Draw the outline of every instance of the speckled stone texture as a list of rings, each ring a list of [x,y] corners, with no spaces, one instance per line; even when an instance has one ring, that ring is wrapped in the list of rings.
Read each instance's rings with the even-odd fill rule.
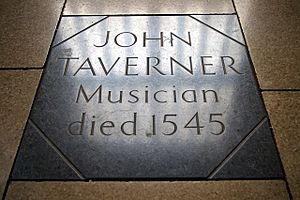
[[[167,14],[176,13],[186,13],[190,14],[195,13],[199,14],[204,13],[235,13],[232,5],[231,0],[220,0],[216,1],[210,0],[185,0],[187,1],[179,0],[157,0],[159,1],[151,0],[129,0],[125,2],[120,0],[103,1],[93,0],[68,0],[64,13],[66,15],[78,15],[82,14],[89,15],[102,14],[100,15],[110,14],[108,15],[117,14],[143,14],[148,13],[154,14],[163,13]]]
[[[265,200],[284,200],[289,199],[285,187],[285,183],[282,181],[221,181],[210,181],[206,182],[101,182],[84,183],[80,182],[24,182],[12,182],[6,200],[13,200],[25,199],[36,200],[53,200],[57,199],[72,200],[88,199],[90,200],[103,199],[107,200],[114,199],[128,200],[139,199],[162,199],[166,200],[181,199],[192,200],[190,199],[221,200],[227,199],[234,200],[248,199]]]
[[[258,78],[260,85],[262,89],[277,89],[300,88],[300,72],[299,67],[300,61],[296,58],[300,53],[300,1],[296,0],[283,1],[277,0],[264,1],[258,0],[234,0],[250,50],[251,55]]]
[[[0,81],[1,85],[0,90],[0,97],[1,95],[0,106],[1,110],[0,115],[0,133],[1,135],[0,146],[0,195],[2,195],[9,174],[23,131],[30,109],[38,82],[40,77],[41,72],[40,70],[28,71],[21,71],[0,71]]]
[[[264,92],[263,95],[266,105],[271,121],[274,131],[277,143],[288,180],[289,185],[294,199],[300,199],[300,159],[299,155],[300,149],[300,112],[299,114],[300,106],[300,92]]]
[[[27,1],[9,0],[0,0],[0,11],[1,15],[0,22],[0,68],[41,68],[45,62],[55,29],[57,23],[63,6],[63,0],[56,0],[52,1],[42,0],[31,0]]]

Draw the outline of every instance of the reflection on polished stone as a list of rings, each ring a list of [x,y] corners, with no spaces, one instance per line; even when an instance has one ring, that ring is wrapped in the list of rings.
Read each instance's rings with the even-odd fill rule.
[[[64,12],[65,15],[97,15],[132,14],[153,14],[186,13],[190,14],[191,13],[205,14],[212,13],[235,13],[231,0],[170,0],[127,0],[125,4],[123,1],[117,0],[104,1],[92,0],[68,0],[65,7]]]
[[[159,16],[63,17],[59,26],[41,84],[38,91],[13,172],[13,179],[74,179],[74,174],[83,179],[163,178],[201,178],[205,179],[232,178],[282,178],[280,163],[269,126],[266,113],[258,90],[240,28],[235,15],[194,15],[192,16]],[[30,148],[33,144],[40,152],[30,154]],[[48,172],[40,170],[49,165]],[[63,174],[68,167],[71,172]]]

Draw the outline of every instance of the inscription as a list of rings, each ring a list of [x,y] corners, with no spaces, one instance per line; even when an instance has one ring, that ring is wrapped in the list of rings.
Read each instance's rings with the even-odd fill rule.
[[[128,78],[139,76],[159,76],[164,77],[173,76],[174,78],[179,74],[184,74],[184,76],[197,76],[201,79],[200,75],[204,77],[242,75],[244,74],[235,63],[234,57],[229,55],[221,55],[217,56],[209,55],[185,56],[185,59],[170,56],[159,57],[151,55],[143,57],[134,55],[128,57],[106,58],[101,56],[85,57],[58,57],[58,61],[62,61],[63,77],[75,77],[84,75],[84,77],[103,77],[107,79],[114,78],[112,74],[116,73]],[[105,83],[93,84],[92,85],[81,83],[78,88],[75,103],[86,105],[97,103],[107,105],[139,104],[143,105],[162,104],[169,105],[173,104],[182,107],[186,104],[213,103],[219,103],[222,98],[214,88],[178,89],[176,85],[172,85],[164,84],[162,88],[158,89],[146,85],[128,89],[110,89],[105,86]],[[182,109],[182,113],[169,113],[154,115],[150,118],[143,119],[143,124],[148,121],[148,126],[152,127],[151,135],[147,130],[141,133],[148,136],[159,134],[169,136],[175,134],[179,128],[181,133],[188,129],[195,129],[198,136],[206,127],[206,123],[213,123],[220,126],[220,130],[214,132],[207,130],[206,131],[213,135],[220,135],[224,133],[225,129],[225,124],[217,119],[224,115],[218,112],[209,114],[207,120],[203,122],[199,120],[199,112],[191,116],[187,123],[172,121],[179,115],[186,115]],[[117,130],[124,135],[130,136],[137,135],[138,119],[138,111],[133,112],[133,119],[117,123],[111,120],[105,120],[101,122],[95,122],[95,115],[90,116],[88,121],[86,112],[81,113],[81,120],[72,122],[68,125],[68,131],[70,135],[83,135],[83,132],[90,123],[90,136],[95,135],[95,128],[102,136],[108,136],[112,135],[111,130]],[[148,43],[158,43],[156,49],[164,48],[164,38],[167,34],[163,32],[159,33],[160,37],[151,37],[145,32],[138,34],[130,32],[122,32],[115,35],[110,43],[111,32],[107,30],[104,42],[100,44],[94,44],[93,46],[100,50],[111,43],[119,48],[128,48],[134,46],[138,41],[138,35],[142,35],[142,46],[146,48]],[[169,32],[170,46],[173,47],[176,40],[186,46],[193,47],[193,38],[191,32],[186,32],[186,38],[182,38],[177,34]],[[170,125],[168,132],[164,132],[162,125]],[[162,124],[158,125],[160,117]],[[202,116],[207,114],[200,112]],[[194,120],[195,124],[191,125]]]
[[[175,134],[178,132],[185,133],[184,129],[190,129],[195,130],[195,134],[200,135],[204,130],[206,134],[219,135],[223,134],[225,130],[225,124],[221,121],[223,113],[211,113],[208,118],[206,122],[201,122],[199,119],[199,114],[197,111],[185,124],[182,128],[179,126],[174,119],[179,115],[177,114],[164,114],[162,118],[155,115],[151,115],[152,127],[151,133],[147,132],[143,133],[147,136],[161,134],[161,135],[170,136]],[[92,136],[98,133],[97,132],[104,136],[108,136],[112,135],[113,129],[117,128],[115,122],[109,120],[101,122],[97,122],[93,120],[89,123],[86,121],[87,115],[86,113],[82,113],[80,121],[76,121],[69,124],[68,129],[69,134],[74,135],[81,135],[85,134],[82,130],[84,130],[85,126],[89,127],[90,131],[88,134]],[[119,126],[120,133],[126,136],[133,136],[137,135],[137,127],[139,126],[137,123],[138,114],[135,111],[133,114],[132,120],[129,120],[122,123]],[[220,130],[216,132],[209,130],[205,130],[206,126],[202,125],[206,123],[214,123],[218,125]],[[157,126],[168,126],[170,132],[162,132],[157,130]],[[94,114],[91,119],[95,119]],[[158,122],[157,118],[162,119]],[[181,129],[180,131],[177,129]]]
[[[138,40],[137,34],[135,34],[131,32],[121,32],[116,35],[113,40],[114,44],[118,47],[130,47],[136,44]],[[149,42],[155,43],[153,42],[158,43],[159,46],[162,47],[164,46],[165,37],[167,34],[163,32],[159,32],[159,37],[150,37],[148,32],[144,32],[140,35],[143,35],[142,40],[142,47],[146,47]],[[170,46],[174,46],[174,42],[175,38],[179,41],[191,46],[192,46],[191,41],[191,33],[187,32],[188,39],[185,39],[177,35],[172,32],[169,33],[170,42]],[[110,39],[110,31],[107,31],[106,34],[105,39],[102,41],[106,41],[102,44],[98,45],[99,44],[94,44],[95,47],[103,47],[107,45]]]
[[[223,75],[232,74],[244,74],[234,66],[235,61],[233,57],[227,55],[218,57],[219,62],[213,63],[212,59],[213,60],[217,60],[212,56],[208,55],[205,56],[200,56],[196,59],[199,60],[200,59],[199,63],[195,62],[190,55],[184,62],[172,57],[164,58],[164,63],[161,64],[161,58],[151,56],[145,58],[141,58],[136,56],[132,57],[128,57],[121,59],[121,57],[114,58],[112,63],[105,63],[103,58],[99,57],[93,58],[88,57],[83,59],[78,57],[62,57],[57,59],[65,60],[63,76],[75,76],[83,72],[90,72],[87,74],[85,73],[85,75],[99,76],[103,74],[107,76],[114,70],[119,72],[122,71],[124,76],[152,75],[152,74],[164,76],[169,75],[176,76],[175,70],[180,69],[188,75],[193,75],[197,74],[209,76],[219,74]],[[143,70],[143,73],[138,73],[136,69]],[[83,62],[79,62],[78,60],[83,60]]]
[[[114,79],[114,73],[129,78],[139,76],[167,77],[171,76],[175,79],[178,75],[204,77],[236,76],[244,75],[240,66],[236,65],[234,56],[228,55],[196,55],[175,56],[171,55],[157,56],[153,55],[139,56],[132,54],[131,56],[121,57],[122,56],[114,57],[93,56],[83,57],[70,57],[62,56],[57,58],[63,69],[63,77],[102,77],[106,79]],[[117,122],[112,119],[99,121],[95,120],[97,116],[82,112],[80,120],[76,121],[70,122],[68,126],[68,133],[73,136],[86,135],[92,136],[97,135],[107,136],[116,135],[135,136],[138,134],[149,136],[159,135],[170,136],[179,132],[183,133],[189,129],[194,129],[197,136],[202,134],[202,132],[216,136],[225,133],[225,126],[222,121],[223,113],[219,112],[210,113],[197,112],[188,116],[183,109],[181,113],[163,113],[155,114],[140,118],[140,111],[135,111],[133,109],[131,114],[127,113],[122,122]],[[182,89],[179,85],[164,84],[158,89],[147,85],[122,89],[122,86],[112,89],[108,87],[99,78],[99,85],[83,83],[79,85],[74,100],[76,104],[80,104],[88,106],[98,104],[119,106],[128,104],[147,105],[152,106],[156,104],[167,105],[177,105],[182,108],[185,104],[200,105],[198,104],[224,103],[219,99],[225,99],[213,88]],[[159,50],[167,46],[172,47],[179,43],[189,48],[193,48],[195,39],[191,31],[187,31],[183,34],[171,32],[159,32],[157,37],[150,36],[147,32],[134,33],[125,31],[114,34],[108,30],[99,42],[94,42],[93,47],[96,47],[96,52],[103,51],[106,46],[111,45],[110,48],[136,48],[145,47]],[[184,115],[185,121],[176,122],[179,115]],[[215,127],[213,131],[207,129],[207,123]],[[198,115],[207,116],[205,120],[200,120]],[[151,130],[142,130],[146,123]],[[168,37],[169,41],[165,42]]]
[[[80,85],[77,95],[76,99],[76,103],[88,103],[92,101],[100,103],[110,103],[114,104],[116,103],[120,104],[125,103],[129,103],[133,104],[138,103],[142,103],[146,104],[151,103],[158,103],[162,104],[171,103],[176,103],[181,101],[187,103],[196,103],[201,102],[205,103],[209,102],[213,102],[217,103],[219,98],[217,92],[211,89],[205,90],[197,90],[191,89],[180,91],[176,90],[176,86],[174,86],[168,90],[167,89],[163,90],[156,90],[158,91],[149,90],[148,86],[145,86],[143,91],[141,90],[134,89],[127,91],[122,90],[118,91],[106,90],[101,85],[94,90],[93,89],[91,93],[87,93],[83,86],[84,85]]]

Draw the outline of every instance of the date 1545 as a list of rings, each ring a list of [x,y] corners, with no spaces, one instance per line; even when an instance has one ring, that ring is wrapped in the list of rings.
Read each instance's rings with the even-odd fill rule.
[[[201,121],[198,112],[195,113],[185,121],[181,119],[179,123],[178,117],[179,118],[178,114],[170,113],[162,116],[152,115],[150,120],[153,127],[144,129],[147,136],[152,135],[156,135],[161,134],[167,136],[175,135],[179,128],[183,128],[185,130],[193,130],[196,135],[201,135],[203,131],[210,134],[215,135],[222,135],[225,131],[225,126],[222,121],[223,115],[222,113],[208,113],[205,121]],[[137,127],[137,120],[138,116],[137,112],[134,112],[132,120],[128,120],[121,122],[116,122],[108,120],[101,122],[96,122],[95,117],[96,116],[92,116],[92,120],[87,120],[87,116],[85,112],[81,114],[81,120],[72,122],[68,126],[68,133],[72,135],[82,135],[86,134],[91,135],[95,135],[99,133],[104,136],[110,136],[119,133],[126,136],[138,135],[140,131]],[[145,125],[147,121],[145,118],[140,121]],[[207,131],[207,128],[212,129]]]

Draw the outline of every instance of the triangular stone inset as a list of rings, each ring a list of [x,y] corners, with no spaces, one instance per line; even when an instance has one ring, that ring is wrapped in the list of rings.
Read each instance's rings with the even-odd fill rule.
[[[275,143],[271,133],[269,129],[269,124],[266,120],[259,128],[246,142],[241,148],[212,178],[215,179],[234,179],[247,178],[251,179],[262,178],[282,178],[283,176],[279,158],[276,149]]]
[[[202,22],[212,27],[226,35],[238,41],[243,44],[245,44],[242,33],[239,27],[239,23],[236,15],[192,15],[192,17],[194,17],[201,21]]]
[[[32,125],[28,122],[22,141],[15,163],[14,168],[12,174],[12,179],[69,179],[74,180],[79,178],[76,174],[47,143],[39,134]]]
[[[55,36],[53,44],[54,46],[66,39],[73,36],[74,35],[81,31],[105,18],[107,16],[89,16],[73,17],[69,16],[71,17],[63,17],[60,22],[59,27]],[[67,35],[65,34],[68,33]]]

